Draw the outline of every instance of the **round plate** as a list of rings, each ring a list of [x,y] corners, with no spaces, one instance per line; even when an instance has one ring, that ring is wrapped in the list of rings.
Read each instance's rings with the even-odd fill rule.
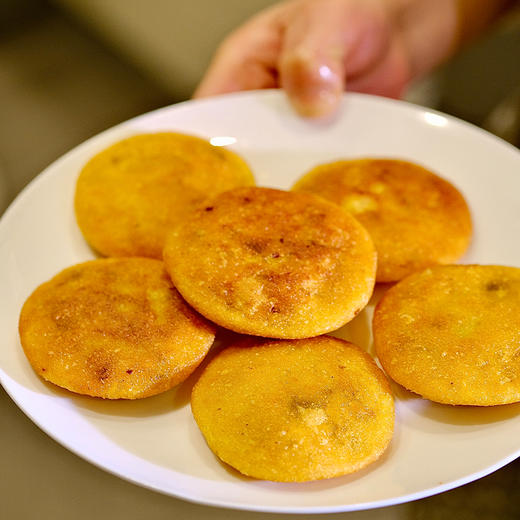
[[[242,93],[176,105],[141,116],[94,137],[55,162],[22,192],[0,221],[0,328],[5,336],[0,354],[0,381],[17,404],[35,423],[65,447],[101,468],[142,486],[194,502],[255,511],[313,513],[358,510],[400,503],[444,491],[488,474],[520,455],[520,404],[488,408],[443,406],[426,401],[394,385],[396,396],[395,434],[389,449],[379,461],[357,474],[329,480],[302,484],[283,484],[247,479],[218,461],[208,448],[191,415],[188,396],[197,374],[174,390],[140,401],[106,401],[75,395],[42,381],[32,370],[21,349],[16,328],[21,305],[35,287],[69,265],[95,257],[76,226],[72,198],[79,169],[93,155],[113,142],[135,133],[172,130],[208,137],[214,145],[229,146],[243,155],[253,168],[259,185],[288,189],[299,176],[318,163],[335,159],[374,156],[403,158],[423,164],[457,185],[470,204],[476,235],[463,262],[517,265],[520,254],[520,215],[518,197],[520,190],[520,153],[515,148],[476,128],[442,114],[400,102],[348,93],[338,117],[326,122],[306,122],[292,113],[284,96],[276,91]],[[371,351],[370,324],[373,303],[338,334]]]

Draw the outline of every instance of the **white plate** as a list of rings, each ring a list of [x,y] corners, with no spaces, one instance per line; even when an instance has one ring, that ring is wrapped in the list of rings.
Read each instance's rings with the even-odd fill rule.
[[[213,138],[214,143],[229,143],[249,161],[260,185],[289,188],[297,177],[317,163],[345,157],[374,156],[402,157],[421,163],[453,182],[464,194],[472,209],[476,233],[471,249],[462,261],[520,265],[520,153],[516,149],[474,127],[444,115],[399,102],[353,94],[346,96],[340,116],[326,124],[305,122],[292,113],[284,97],[274,90],[239,94],[172,106],[140,117],[113,128],[78,147],[53,164],[22,193],[0,221],[0,329],[5,337],[0,354],[0,379],[7,392],[36,424],[67,448],[101,468],[140,485],[195,502],[248,510],[279,512],[329,512],[357,510],[399,503],[441,492],[486,475],[520,455],[520,404],[490,408],[452,407],[429,403],[397,388],[395,437],[382,460],[355,475],[307,484],[279,484],[246,479],[217,461],[206,445],[189,411],[189,390],[194,378],[171,392],[137,402],[110,402],[77,396],[43,382],[34,373],[23,355],[17,333],[17,320],[22,303],[36,286],[69,265],[94,257],[74,221],[73,194],[78,171],[91,156],[109,144],[134,133],[171,129]],[[370,349],[370,308],[339,333]]]

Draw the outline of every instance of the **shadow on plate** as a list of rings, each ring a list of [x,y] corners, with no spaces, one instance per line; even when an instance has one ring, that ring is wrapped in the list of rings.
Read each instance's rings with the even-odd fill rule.
[[[408,390],[394,381],[390,380],[392,391],[396,399],[397,407],[401,406],[407,409],[403,415],[411,413],[422,418],[429,420],[429,424],[424,428],[431,432],[431,422],[439,423],[441,425],[466,426],[478,426],[506,421],[514,418],[520,414],[520,402],[508,404],[491,406],[452,405],[448,404],[437,403],[424,398]]]
[[[374,358],[376,358],[373,344],[372,333],[372,319],[374,310],[377,304],[385,293],[394,284],[376,284],[374,291],[370,300],[366,307],[351,321],[339,329],[330,333],[330,335],[353,343],[367,352]]]
[[[479,426],[507,421],[517,417],[520,413],[520,403],[516,403],[492,406],[470,406],[442,404],[433,402],[418,397],[414,404],[414,413],[434,422],[441,424],[457,426]],[[431,421],[428,427],[429,432],[431,429]]]

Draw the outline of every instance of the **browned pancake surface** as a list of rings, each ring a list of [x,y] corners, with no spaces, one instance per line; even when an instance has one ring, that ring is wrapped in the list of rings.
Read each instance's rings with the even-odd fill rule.
[[[453,263],[461,257],[468,247],[472,232],[472,226],[468,206],[460,193],[453,185],[419,165],[406,161],[390,159],[359,159],[339,161],[318,166],[301,178],[294,186],[293,190],[313,192],[336,203],[353,214],[366,227],[374,241],[378,255],[377,282],[396,281],[411,273],[436,264]]]
[[[351,216],[333,204],[310,194],[287,192],[264,188],[239,188],[220,195],[194,213],[168,238],[164,253],[165,264],[177,289],[190,304],[210,320],[233,331],[266,337],[295,338],[315,336],[338,328],[354,317],[367,303],[373,290],[376,262],[374,247],[365,229]]]
[[[191,403],[194,416],[209,446],[219,458],[244,474],[261,479],[288,482],[297,482],[329,478],[357,471],[374,461],[384,452],[393,434],[394,410],[393,399],[384,375],[367,354],[353,344],[334,338],[323,336],[304,340],[269,340],[253,339],[226,349],[210,362],[193,389]]]
[[[190,308],[173,287],[161,261],[142,258],[102,259],[72,266],[37,288],[24,304],[19,321],[20,338],[25,353],[36,373],[48,381],[77,393],[112,399],[123,398],[131,399],[145,397],[165,391],[187,378],[205,356],[214,339],[214,327]]]
[[[87,241],[100,253],[107,256],[143,256],[161,259],[165,236],[171,227],[183,219],[186,212],[209,196],[239,186],[254,185],[253,176],[245,162],[236,154],[197,137],[170,132],[161,133],[136,135],[119,142],[96,155],[85,165],[78,179],[75,197],[75,208],[78,224]]]
[[[390,377],[408,389],[428,399],[442,403],[466,405],[495,405],[520,401],[520,269],[500,266],[456,266],[438,266],[410,276],[398,283],[386,293],[376,308],[373,323],[375,347],[382,366]]]

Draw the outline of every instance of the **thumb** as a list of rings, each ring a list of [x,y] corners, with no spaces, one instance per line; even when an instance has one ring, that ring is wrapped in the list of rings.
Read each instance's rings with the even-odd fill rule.
[[[287,24],[278,66],[281,86],[287,93],[292,104],[301,115],[308,117],[319,117],[331,114],[338,108],[345,85],[345,45],[344,30],[333,9],[316,9],[317,6],[325,7],[328,3],[308,2],[300,5],[301,9]]]
[[[345,87],[346,77],[354,77],[370,67],[372,63],[378,59],[386,46],[388,35],[385,12],[374,3],[350,2],[346,0],[324,0],[320,2],[313,1],[301,2],[297,5],[298,11],[286,19],[284,39],[278,66],[280,75],[280,82],[298,112],[307,117],[318,117],[332,114],[338,107]]]
[[[338,109],[344,89],[344,75],[340,60],[335,60],[331,58],[321,59],[316,55],[302,53],[298,55],[292,54],[280,67],[282,72],[281,77],[281,85],[288,95],[290,100],[297,112],[306,117],[321,117],[329,115]]]

